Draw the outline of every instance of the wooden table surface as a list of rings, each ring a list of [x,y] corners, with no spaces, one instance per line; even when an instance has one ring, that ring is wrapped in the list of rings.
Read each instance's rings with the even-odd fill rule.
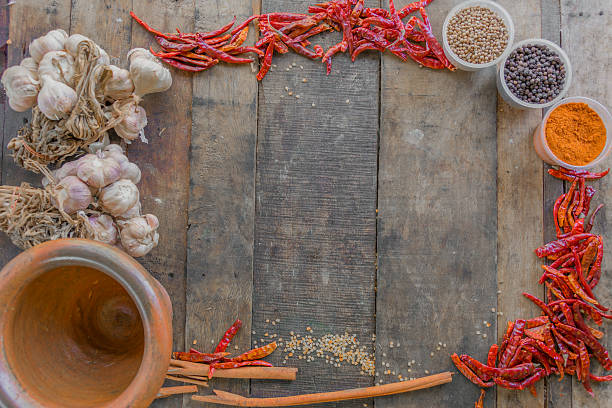
[[[453,369],[449,355],[457,350],[484,360],[489,345],[500,337],[509,319],[538,315],[538,310],[520,295],[524,290],[543,297],[543,289],[536,282],[541,270],[532,250],[554,236],[550,205],[564,189],[563,183],[551,178],[532,147],[532,133],[544,112],[511,110],[497,95],[493,68],[476,73],[431,71],[378,53],[362,54],[354,64],[345,56],[335,57],[333,73],[326,77],[324,66],[290,53],[273,59],[276,66],[260,84],[250,66],[219,66],[196,76],[173,70],[173,87],[165,93],[147,96],[143,104],[148,114],[148,145],[137,142],[129,147],[129,157],[143,168],[141,187],[144,210],[160,217],[160,246],[140,261],[167,288],[174,305],[174,348],[188,349],[195,339],[202,349],[210,349],[235,317],[246,322],[235,343],[243,350],[266,332],[287,338],[291,330],[304,335],[309,325],[316,335],[356,333],[362,345],[376,351],[377,370],[386,383],[395,379],[382,373],[386,368],[409,377]],[[0,55],[2,68],[21,62],[32,39],[56,27],[89,36],[107,50],[115,64],[125,66],[128,49],[151,46],[153,38],[129,18],[130,9],[159,29],[205,30],[220,26],[236,14],[239,20],[259,11],[304,11],[313,0],[185,0],[51,1],[19,0],[0,9],[1,44],[10,39]],[[574,64],[574,80],[568,95],[590,96],[612,107],[612,3],[608,0],[501,0],[515,21],[515,41],[539,36],[561,44]],[[310,362],[293,358],[286,363],[300,368],[298,381],[287,383],[214,380],[215,387],[255,396],[284,395],[372,385],[376,379],[362,375],[355,366],[333,367],[320,359]],[[596,399],[590,398],[575,379],[541,381],[535,398],[528,392],[488,391],[485,407],[610,407],[611,385],[595,385]],[[450,385],[376,400],[375,407],[469,407],[480,391],[458,374]],[[31,114],[13,112],[2,98],[3,146],[1,184],[38,183],[39,178],[16,167],[5,146]],[[427,8],[439,39],[444,16],[457,0],[437,0]],[[597,296],[612,304],[612,280],[607,262]],[[594,184],[600,191],[595,201],[612,205],[612,177]],[[612,240],[609,211],[604,210],[595,226],[609,244]],[[1,234],[0,264],[4,265],[19,251]],[[176,397],[155,403],[159,407],[199,406]],[[349,407],[374,406],[371,400],[336,405]],[[277,352],[270,361],[281,364],[284,353]],[[605,327],[607,348],[612,348],[609,326]],[[322,40],[330,45],[337,33]],[[265,321],[281,319],[274,327]]]

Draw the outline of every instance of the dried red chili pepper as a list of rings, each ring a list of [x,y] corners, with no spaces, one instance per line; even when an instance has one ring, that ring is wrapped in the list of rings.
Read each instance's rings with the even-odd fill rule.
[[[525,363],[509,368],[498,368],[485,365],[467,355],[461,355],[460,359],[477,374],[484,382],[497,377],[509,380],[521,380],[532,374],[535,370],[535,366],[531,363]]]
[[[263,57],[265,56],[265,53],[259,49],[254,47],[244,46],[246,47],[237,47],[227,51],[228,54],[233,55],[237,55],[250,52],[256,53],[258,56]],[[274,42],[275,48],[276,51],[276,45],[279,43]]]
[[[535,250],[536,255],[541,258],[552,254],[557,253],[562,250],[569,248],[574,245],[583,240],[595,236],[590,233],[583,233],[576,235],[550,242],[540,247]]]
[[[485,394],[485,390],[481,388],[481,392],[479,398],[475,403],[475,408],[483,408]]]
[[[581,372],[581,378],[583,386],[588,393],[593,397],[594,397],[593,391],[590,385],[590,377],[589,375],[590,361],[588,352],[583,342],[579,342],[579,357]]]
[[[610,169],[604,171],[599,173],[595,173],[588,171],[580,171],[569,169],[560,166],[559,171],[564,174],[577,177],[581,177],[586,179],[591,180],[599,179],[605,176],[609,173]]]
[[[198,41],[198,45],[201,50],[206,54],[216,59],[218,59],[224,62],[239,64],[250,63],[254,61],[252,59],[235,57],[212,46],[203,41]]]
[[[424,8],[420,8],[419,11],[424,21],[417,20],[420,28],[425,37],[425,40],[428,46],[436,56],[441,63],[450,70],[454,72],[455,68],[446,57],[442,48],[433,34],[432,30],[431,25],[428,18]]]
[[[553,214],[554,222],[556,230],[556,235],[558,238],[561,234],[561,231],[559,223],[559,210],[560,206],[564,199],[566,195],[562,194],[555,202],[553,209]]]
[[[547,316],[541,316],[534,318],[525,320],[525,328],[529,329],[544,325],[549,323],[550,321]]]
[[[425,7],[430,4],[433,0],[420,0],[422,1],[417,1],[406,6],[400,10],[398,14],[399,14],[400,18],[404,18],[410,14],[420,9]]]
[[[579,329],[575,327],[566,325],[559,322],[556,326],[561,330],[566,333],[572,334],[579,340],[580,340],[593,351],[593,354],[605,369],[608,370],[612,369],[612,360],[610,360],[608,352],[598,341],[593,339]]]
[[[195,72],[199,72],[207,69],[214,64],[205,67],[189,65],[175,60],[171,58],[162,58],[160,59],[169,65],[170,65],[176,68],[183,70]]]
[[[175,352],[171,355],[173,359],[192,362],[205,363],[209,364],[220,360],[231,353],[226,352],[212,353],[214,354],[198,353]]]
[[[597,237],[598,242],[597,245],[597,255],[590,272],[588,274],[592,277],[589,283],[589,288],[594,288],[598,283],[601,276],[601,266],[603,255],[603,241],[601,237]]]
[[[249,351],[242,354],[236,357],[230,359],[230,361],[235,362],[249,361],[254,360],[258,360],[263,358],[271,354],[277,347],[276,341],[266,345]]]
[[[229,30],[235,24],[236,20],[236,16],[234,16],[231,22],[220,28],[216,30],[208,32],[204,32],[198,33],[198,37],[201,39],[207,39],[219,36]]]
[[[583,210],[582,214],[586,215],[588,214],[590,210],[590,206],[592,199],[596,192],[594,188],[590,186],[586,186],[586,192],[585,201]]]
[[[339,52],[345,52],[347,49],[348,45],[346,41],[341,41],[341,42],[329,48],[322,58],[322,61],[326,63],[327,67],[327,74],[328,76],[331,72],[331,67],[332,69],[331,60],[332,56]]]
[[[559,208],[558,215],[558,222],[560,227],[565,228],[567,224],[567,214],[570,203],[574,196],[574,192],[577,184],[577,180],[575,178],[569,190],[565,195],[565,197]]]
[[[157,42],[164,50],[169,51],[190,51],[197,47],[197,44],[193,43],[179,43],[171,41],[163,37],[159,36],[154,36]]]
[[[492,382],[485,382],[481,379],[468,367],[461,360],[455,352],[451,357],[453,362],[459,371],[469,380],[482,388],[492,387],[496,383]]]
[[[253,15],[245,20],[231,31],[230,34],[235,35],[245,28],[246,27],[254,20],[260,18],[260,16],[258,15]]]
[[[586,192],[586,188],[585,179],[583,178],[579,178],[579,201],[578,205],[575,209],[574,215],[577,217],[581,214],[584,208],[584,203]]]
[[[522,390],[528,387],[536,382],[542,378],[545,372],[544,369],[539,368],[541,369],[537,369],[536,373],[521,382],[515,382],[504,380],[500,378],[495,378],[494,381],[496,384],[504,388],[511,389]]]
[[[257,80],[262,80],[265,76],[269,70],[272,64],[272,58],[275,44],[275,40],[272,40],[268,45],[266,50],[265,55],[262,61],[260,70],[256,76]]]
[[[495,367],[496,365],[496,361],[498,352],[498,348],[497,344],[493,344],[490,348],[487,357],[487,365],[491,367]]]
[[[565,232],[569,232],[573,229],[575,221],[573,213],[576,206],[578,205],[579,201],[579,193],[578,191],[574,191],[572,202],[568,208],[566,216],[566,220],[568,221],[565,226],[564,229]]]
[[[589,376],[590,379],[597,382],[605,382],[612,381],[612,375],[602,376],[597,376],[593,374],[590,373]]]
[[[593,226],[594,219],[597,213],[603,208],[604,204],[600,204],[594,211],[591,215],[588,221],[586,227],[585,225],[585,230],[586,232],[590,232]]]
[[[236,319],[236,320],[224,334],[224,335],[216,347],[214,353],[225,352],[230,343],[239,330],[242,326],[242,323],[240,319]]]
[[[517,351],[521,338],[523,335],[525,327],[525,320],[519,319],[514,322],[514,326],[512,332],[509,337],[507,345],[500,357],[499,363],[499,367],[502,368],[506,367],[510,361]]]

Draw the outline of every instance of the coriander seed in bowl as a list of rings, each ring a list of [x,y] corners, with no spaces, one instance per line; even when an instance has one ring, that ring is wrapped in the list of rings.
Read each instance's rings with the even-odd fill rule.
[[[514,31],[512,20],[506,11],[500,6],[495,3],[485,0],[478,1],[467,1],[458,5],[449,12],[443,26],[443,45],[445,53],[451,62],[460,69],[472,71],[495,65],[508,51],[513,41]]]

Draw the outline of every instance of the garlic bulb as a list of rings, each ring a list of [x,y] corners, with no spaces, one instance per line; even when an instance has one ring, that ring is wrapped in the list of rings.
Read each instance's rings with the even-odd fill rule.
[[[80,210],[84,210],[92,203],[92,195],[88,186],[77,177],[75,175],[66,177],[58,183],[54,190],[54,195],[52,202],[56,207],[62,209],[68,214],[72,214]]]
[[[121,179],[102,189],[98,197],[101,204],[105,210],[114,216],[118,216],[126,212],[135,205],[139,200],[139,192],[137,187],[132,181],[125,179]]]
[[[59,183],[65,178],[69,176],[76,176],[78,167],[80,165],[82,157],[78,159],[70,162],[66,162],[64,165],[52,172],[53,177],[55,183]],[[45,176],[42,180],[43,187],[45,187],[51,182]]]
[[[89,153],[95,154],[95,153],[103,151],[104,148],[110,144],[108,133],[105,132],[103,137],[101,140],[92,143],[88,146],[86,148]]]
[[[140,202],[137,202],[134,206],[124,213],[116,217],[124,220],[128,220],[133,218],[138,217],[141,215],[141,211],[142,207]]]
[[[31,74],[34,79],[38,80],[39,77],[38,72],[38,64],[33,58],[29,57],[26,58],[24,58],[19,65],[27,69]]]
[[[67,33],[61,29],[57,29],[49,32],[45,35],[38,38],[32,41],[29,46],[29,51],[31,56],[35,62],[39,63],[47,52],[54,51],[59,51],[64,49],[64,45],[68,37]]]
[[[111,75],[104,85],[103,91],[105,95],[115,100],[119,100],[124,99],[130,96],[134,90],[134,86],[129,71],[125,70],[113,65],[108,65],[107,70],[110,71]]]
[[[110,65],[110,58],[107,52],[102,48],[98,46],[98,48],[100,55],[96,64],[97,65]]]
[[[121,174],[120,178],[127,179],[131,181],[135,184],[139,183],[141,179],[141,172],[138,166],[134,163],[127,161],[120,164]]]
[[[0,80],[6,91],[7,96],[9,100],[9,106],[14,110],[18,112],[22,112],[32,107],[36,102],[39,86],[39,82],[28,69],[22,66],[12,66],[4,71]]]
[[[151,93],[166,91],[172,85],[172,78],[169,70],[162,65],[149,51],[142,48],[136,48],[128,51],[128,59],[130,63],[129,69],[135,88],[135,93],[140,96]]]
[[[39,109],[48,118],[52,120],[59,120],[71,111],[77,101],[77,94],[71,87],[61,82],[55,80],[46,76],[42,78],[43,82],[43,86],[38,95],[37,101]]]
[[[138,138],[139,134],[147,124],[147,119],[145,110],[135,102],[131,102],[127,108],[128,113],[119,124],[114,127],[115,130],[118,136],[127,141],[131,141]]]
[[[121,172],[121,167],[116,161],[111,158],[106,158],[93,154],[88,154],[81,159],[77,171],[77,176],[88,185],[95,188],[102,188],[120,179]]]
[[[71,55],[64,51],[51,51],[46,53],[39,64],[38,73],[41,78],[47,76],[55,80],[71,86],[73,85],[74,70],[74,59]]]
[[[91,236],[91,238],[97,241],[105,243],[113,246],[118,240],[118,234],[117,227],[111,216],[104,214],[97,216],[92,216],[88,217],[84,212],[79,213],[79,217],[86,221],[86,227]]]
[[[125,221],[118,221],[120,229],[120,236],[122,245],[127,253],[135,257],[139,257],[145,255],[158,244],[159,239],[159,235],[156,230],[159,226],[159,221],[154,215],[149,214],[138,217]]]

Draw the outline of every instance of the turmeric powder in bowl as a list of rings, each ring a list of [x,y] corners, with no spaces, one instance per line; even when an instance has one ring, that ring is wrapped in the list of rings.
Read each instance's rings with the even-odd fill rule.
[[[551,112],[545,126],[546,142],[552,153],[560,160],[568,164],[578,166],[587,165],[598,157],[605,147],[607,137],[604,122],[597,113],[587,103],[567,103],[559,106]]]

